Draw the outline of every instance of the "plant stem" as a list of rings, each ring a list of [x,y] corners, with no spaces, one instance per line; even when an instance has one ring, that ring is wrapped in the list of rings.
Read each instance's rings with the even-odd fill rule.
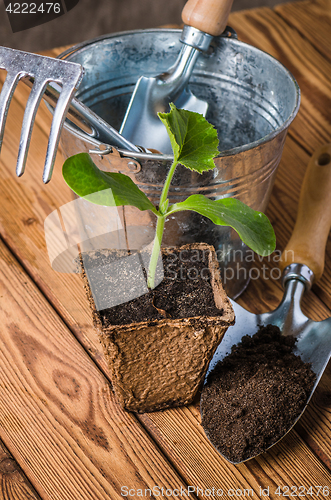
[[[147,283],[148,288],[150,289],[154,288],[155,280],[155,276],[159,253],[160,253],[161,245],[163,237],[164,227],[166,217],[167,213],[163,213],[163,208],[167,200],[169,189],[176,167],[178,163],[175,159],[171,166],[164,184],[160,198],[159,207],[159,211],[163,215],[158,215],[156,230],[151,257],[149,265]]]
[[[159,210],[161,211],[163,206],[167,199],[170,185],[176,168],[178,163],[176,160],[174,160],[167,175],[167,177],[164,184],[160,198],[159,206]]]
[[[163,235],[165,220],[165,216],[158,216],[156,230],[151,257],[149,265],[147,284],[149,289],[154,289],[155,277],[156,269]]]

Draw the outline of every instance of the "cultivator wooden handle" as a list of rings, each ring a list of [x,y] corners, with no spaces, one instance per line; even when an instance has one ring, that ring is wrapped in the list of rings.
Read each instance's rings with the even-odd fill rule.
[[[233,0],[188,0],[182,12],[182,19],[185,24],[193,27],[214,36],[219,36],[224,30],[227,24],[227,22],[232,6]]]
[[[331,144],[327,144],[318,148],[314,153],[309,161],[302,185],[299,203],[296,223],[291,237],[283,253],[281,260],[281,270],[293,263],[303,264],[309,267],[314,273],[314,280],[316,281],[321,277],[324,267],[326,242],[331,228]]]

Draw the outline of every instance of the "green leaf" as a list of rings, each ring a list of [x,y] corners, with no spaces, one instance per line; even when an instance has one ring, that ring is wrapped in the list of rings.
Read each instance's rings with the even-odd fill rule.
[[[237,199],[231,198],[226,198],[219,200],[211,200],[202,195],[192,195],[183,202],[172,205],[167,212],[167,216],[178,211],[187,210],[192,210],[208,218],[217,225],[228,226],[232,227],[238,234],[244,243],[257,253],[264,256],[268,255],[274,251],[276,242],[274,232],[271,224],[269,220],[263,213],[255,211]]]
[[[212,125],[208,123],[202,115],[182,109],[177,109],[173,103],[170,104],[171,110],[169,113],[158,113],[159,117],[166,127],[169,135],[174,154],[175,161],[192,170],[202,173],[203,171],[213,169],[215,165],[213,158],[219,154],[217,147],[219,143],[216,130]]]
[[[62,172],[64,179],[71,189],[79,196],[84,198],[93,203],[106,206],[116,206],[129,205],[137,207],[140,211],[151,210],[157,215],[157,210],[147,197],[128,176],[120,173],[112,173],[100,171],[87,153],[82,153],[69,157],[64,163]]]

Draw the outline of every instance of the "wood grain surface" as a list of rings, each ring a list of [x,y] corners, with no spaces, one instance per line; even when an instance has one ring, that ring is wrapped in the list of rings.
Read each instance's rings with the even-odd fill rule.
[[[5,368],[0,372],[0,436],[35,488],[36,494],[25,480],[7,490],[7,499],[30,498],[57,499],[120,498],[120,486],[128,483],[133,488],[147,488],[156,485],[173,488],[190,484],[205,488],[219,487],[226,491],[232,488],[251,489],[257,497],[261,488],[271,487],[270,498],[280,498],[273,492],[278,485],[308,486],[312,484],[330,485],[331,423],[331,403],[330,392],[331,370],[329,366],[305,414],[292,432],[269,452],[238,466],[229,465],[212,447],[202,431],[198,405],[137,416],[121,411],[113,397],[109,383],[109,373],[91,319],[80,279],[77,275],[55,273],[50,265],[45,244],[43,224],[46,217],[73,198],[62,178],[61,171],[62,157],[58,154],[52,182],[45,186],[41,179],[50,121],[49,111],[42,105],[37,115],[26,172],[19,180],[14,175],[21,123],[28,90],[22,83],[16,91],[10,110],[0,162],[2,181],[0,185],[0,232],[3,242],[0,246],[0,306],[1,328],[0,365]],[[277,7],[277,11],[261,9],[231,14],[229,24],[237,30],[239,38],[267,51],[285,64],[298,80],[302,93],[301,109],[290,129],[267,213],[275,227],[278,250],[284,248],[294,224],[300,187],[309,156],[318,145],[331,140],[330,86],[331,62],[326,47],[331,47],[331,31],[326,28],[319,9],[329,8],[330,1],[322,0],[318,2],[298,2]],[[321,280],[304,299],[303,308],[306,314],[316,320],[331,316],[331,238],[329,238],[325,271]],[[275,308],[283,295],[279,281],[271,278],[252,282],[239,301],[255,313]],[[307,35],[305,22],[294,21],[296,5],[299,10],[298,18],[307,19],[306,8],[323,35]],[[269,270],[275,266],[275,261],[256,261],[256,268],[266,264]],[[61,53],[61,48],[50,53]]]
[[[15,455],[20,457],[20,465],[43,498],[60,500],[77,498],[88,499],[121,498],[121,487],[127,485],[137,490],[151,488],[156,485],[172,490],[186,486],[167,463],[153,442],[137,422],[133,414],[122,411],[115,401],[109,384],[82,347],[71,334],[51,306],[1,241],[0,246],[0,363],[2,368],[0,378],[0,436]]]
[[[307,0],[302,2],[282,4],[275,7],[275,11],[285,20],[285,22],[296,28],[296,29],[301,35],[309,40],[314,47],[318,50],[327,58],[331,61],[331,45],[328,43],[330,35],[331,17],[331,0],[321,0],[315,1]]]

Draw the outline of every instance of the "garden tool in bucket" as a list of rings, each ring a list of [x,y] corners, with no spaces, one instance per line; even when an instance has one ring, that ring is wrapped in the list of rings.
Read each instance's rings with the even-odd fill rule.
[[[157,76],[149,77],[141,76],[137,82],[119,132],[126,138],[135,144],[148,148],[153,148],[165,154],[171,154],[172,150],[169,138],[165,128],[156,113],[169,111],[169,103],[174,102],[177,108],[182,108],[205,115],[208,107],[207,101],[197,97],[186,87],[196,62],[199,52],[206,52],[214,36],[221,35],[225,29],[233,0],[188,0],[183,10],[182,15],[184,26],[180,40],[183,44],[176,62],[168,69]]]

